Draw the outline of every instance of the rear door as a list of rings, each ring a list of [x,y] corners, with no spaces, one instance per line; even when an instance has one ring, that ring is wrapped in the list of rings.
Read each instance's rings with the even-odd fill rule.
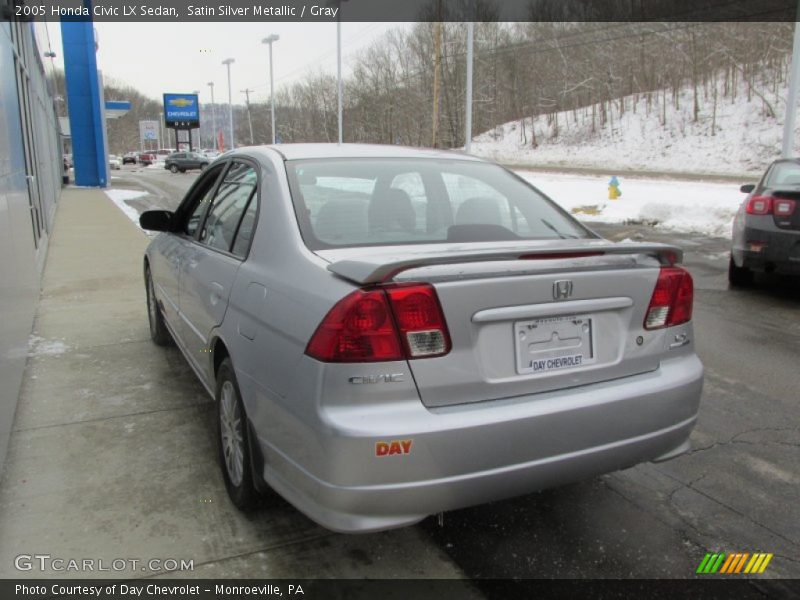
[[[179,304],[179,283],[182,265],[190,251],[194,240],[216,189],[216,184],[223,171],[223,164],[201,175],[189,191],[175,213],[176,230],[171,233],[160,235],[155,242],[157,251],[152,254],[150,267],[158,298],[161,302],[163,313],[173,331],[182,341],[182,331]]]
[[[222,323],[235,276],[244,257],[235,241],[250,202],[257,202],[257,173],[256,164],[238,158],[232,160],[216,190],[203,222],[191,244],[181,267],[180,288],[180,307],[182,319],[182,334],[188,349],[187,354],[200,365],[206,365],[208,339],[212,329]]]

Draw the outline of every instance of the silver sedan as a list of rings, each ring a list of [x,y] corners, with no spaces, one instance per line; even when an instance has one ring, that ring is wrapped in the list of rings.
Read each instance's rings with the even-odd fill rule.
[[[692,323],[693,284],[678,248],[657,244],[608,242],[586,228],[528,183],[496,164],[460,154],[385,146],[319,144],[250,147],[222,155],[199,177],[175,212],[151,211],[141,215],[141,227],[161,232],[147,248],[144,263],[151,335],[156,344],[176,343],[218,406],[218,438],[223,477],[231,499],[241,509],[253,508],[271,488],[321,525],[341,532],[373,531],[412,524],[431,514],[517,495],[683,453],[696,420],[704,370],[694,351]]]

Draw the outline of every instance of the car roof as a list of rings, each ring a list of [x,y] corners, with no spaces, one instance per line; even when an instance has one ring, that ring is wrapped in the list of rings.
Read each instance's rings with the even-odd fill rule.
[[[316,159],[323,158],[438,158],[480,162],[486,162],[479,158],[457,152],[423,148],[416,148],[393,145],[361,144],[310,143],[267,145],[238,148],[230,154],[240,153],[258,155],[265,157],[271,150],[278,153],[286,160]]]

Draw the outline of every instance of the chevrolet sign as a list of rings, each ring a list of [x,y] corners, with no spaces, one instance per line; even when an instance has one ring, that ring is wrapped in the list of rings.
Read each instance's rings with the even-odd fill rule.
[[[164,118],[166,127],[186,129],[195,128],[199,128],[199,107],[198,96],[194,94],[165,93],[163,96],[164,102]]]

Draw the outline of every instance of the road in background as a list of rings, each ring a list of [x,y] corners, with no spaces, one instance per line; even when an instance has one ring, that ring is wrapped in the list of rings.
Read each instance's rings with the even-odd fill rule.
[[[506,501],[447,513],[441,520],[430,518],[418,526],[469,577],[691,577],[706,552],[772,552],[776,554],[763,577],[800,577],[800,506],[796,500],[800,476],[800,404],[798,397],[798,355],[800,351],[800,284],[777,277],[764,278],[750,290],[728,290],[726,275],[729,240],[722,237],[658,230],[643,224],[624,225],[587,222],[599,233],[613,240],[635,239],[673,243],[685,249],[685,263],[695,281],[694,327],[696,348],[707,370],[699,422],[692,438],[693,452],[663,464],[647,464],[590,480]],[[128,203],[139,211],[150,207],[174,208],[197,175],[131,169],[117,173],[113,186],[150,192]]]

